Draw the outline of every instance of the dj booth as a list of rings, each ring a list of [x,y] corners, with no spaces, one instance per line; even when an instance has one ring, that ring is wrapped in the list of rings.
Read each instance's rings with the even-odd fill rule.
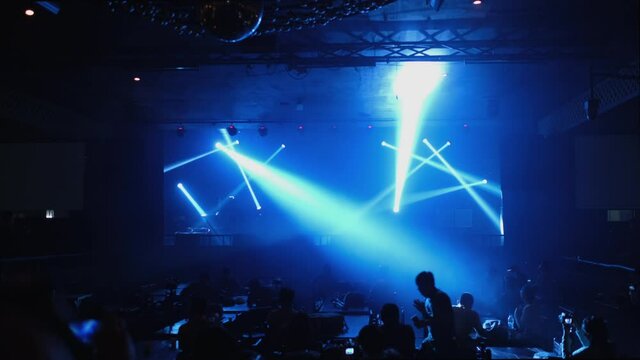
[[[211,232],[175,232],[175,246],[179,248],[191,248],[214,247],[222,247],[226,246],[228,247],[233,245],[234,236],[227,234],[215,234]]]

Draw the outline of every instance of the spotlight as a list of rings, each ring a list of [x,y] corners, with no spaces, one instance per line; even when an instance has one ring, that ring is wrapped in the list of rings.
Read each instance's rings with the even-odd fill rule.
[[[467,123],[464,123],[463,126],[466,130],[469,126]]]
[[[587,120],[588,120],[592,121],[596,119],[599,113],[600,101],[601,100],[592,96],[587,100],[584,103],[584,109],[586,114]]]
[[[223,147],[221,143],[220,142],[216,142],[215,145],[216,148],[218,149],[222,149]]]
[[[381,141],[381,146],[388,146],[389,144],[385,141]]]
[[[238,134],[238,129],[232,124],[227,127],[227,132],[230,136],[234,136]]]
[[[261,124],[258,128],[258,131],[259,135],[263,137],[267,135],[268,134],[268,130],[266,126],[262,125]]]
[[[286,147],[285,144],[281,144],[281,148],[285,149],[284,148]]]
[[[304,130],[304,126],[301,124],[300,123],[297,127],[297,130],[301,132]]]
[[[179,125],[176,129],[176,132],[179,137],[185,136],[184,135],[185,131],[185,127],[183,125]]]
[[[31,16],[35,15],[35,11],[32,9],[26,9],[25,12],[24,12],[26,16]]]
[[[488,182],[488,180],[487,179],[483,179],[482,182],[483,184],[487,184]]]
[[[427,0],[427,5],[437,12],[440,8],[442,6],[443,0]]]
[[[142,81],[141,80],[141,78],[137,76],[135,76],[134,78],[133,76],[133,81],[138,82]]]
[[[372,129],[373,127],[374,126],[370,124],[368,125],[367,126],[368,129]]]
[[[446,144],[448,146],[450,146],[452,143],[449,141],[447,141]]]
[[[480,5],[482,4],[482,0],[474,0],[473,3],[475,5]]]
[[[414,62],[403,64],[396,76],[393,86],[393,90],[399,97],[399,121],[397,133],[398,150],[396,156],[396,166],[395,173],[396,183],[394,201],[393,210],[399,209],[411,161],[411,155],[415,146],[417,133],[419,135],[427,100],[443,79],[442,75],[444,68],[442,64],[436,63],[423,63]]]

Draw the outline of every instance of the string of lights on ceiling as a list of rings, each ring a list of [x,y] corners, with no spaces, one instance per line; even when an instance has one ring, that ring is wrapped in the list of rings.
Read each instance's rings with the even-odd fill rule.
[[[112,12],[129,13],[143,17],[150,21],[167,27],[171,27],[180,35],[199,37],[210,34],[222,42],[239,42],[249,37],[281,32],[287,32],[322,26],[341,19],[359,14],[363,14],[391,3],[396,0],[279,0],[275,1],[251,0],[230,1],[226,0],[188,0],[184,1],[156,0],[110,0],[106,3]]]

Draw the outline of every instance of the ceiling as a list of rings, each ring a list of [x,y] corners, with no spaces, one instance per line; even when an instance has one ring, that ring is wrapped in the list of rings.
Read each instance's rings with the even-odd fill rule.
[[[233,122],[255,126],[259,123],[303,123],[323,125],[333,123],[393,125],[397,104],[391,86],[400,61],[447,61],[447,75],[437,92],[437,104],[428,111],[432,126],[459,126],[465,123],[521,131],[535,128],[534,122],[588,87],[589,66],[615,67],[637,59],[638,33],[635,1],[614,1],[606,3],[537,1],[487,0],[480,8],[465,0],[445,0],[440,11],[429,9],[423,0],[400,0],[372,12],[334,22],[322,27],[264,35],[236,45],[223,44],[208,36],[197,38],[184,36],[131,14],[112,13],[102,4],[77,1],[61,2],[61,13],[55,15],[40,11],[32,18],[25,18],[22,4],[3,11],[11,40],[3,42],[3,93],[18,94],[29,103],[52,109],[65,109],[64,116],[50,115],[51,123],[92,124],[86,127],[100,130],[131,122],[159,124],[163,126]],[[8,111],[5,103],[3,114],[17,121],[43,122],[24,112]],[[134,76],[140,76],[141,82],[131,81]],[[404,52],[393,52],[401,46]]]

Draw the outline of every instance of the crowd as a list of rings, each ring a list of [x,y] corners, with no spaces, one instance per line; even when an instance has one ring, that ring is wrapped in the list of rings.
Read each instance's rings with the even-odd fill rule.
[[[296,307],[296,293],[277,278],[267,287],[255,278],[246,288],[239,285],[228,269],[223,270],[219,277],[212,281],[206,273],[190,284],[176,298],[187,310],[187,320],[178,330],[176,346],[177,358],[183,360],[226,359],[450,359],[454,358],[481,359],[492,358],[485,345],[505,337],[508,345],[535,346],[552,349],[549,324],[543,316],[544,306],[538,293],[546,280],[544,268],[534,281],[524,279],[516,268],[510,268],[505,277],[505,290],[517,289],[519,301],[505,292],[502,297],[513,306],[506,325],[499,319],[481,321],[481,316],[474,309],[474,295],[464,292],[453,305],[450,296],[437,287],[434,274],[427,271],[420,272],[415,278],[418,298],[413,301],[414,313],[409,325],[404,323],[403,310],[396,303],[388,302],[371,311],[369,323],[362,327],[354,339],[338,339],[319,336],[313,324],[313,314]],[[0,292],[0,315],[3,320],[0,337],[0,359],[133,359],[135,355],[133,340],[121,315],[95,308],[89,316],[93,322],[78,322],[55,301],[54,289],[44,276],[27,276],[4,271]],[[554,356],[566,358],[609,358],[615,356],[614,346],[610,342],[606,323],[602,317],[588,316],[579,324],[574,314],[566,312],[554,321],[560,321],[562,351]],[[224,307],[239,305],[237,294],[243,294],[247,311],[233,320],[226,319]],[[330,270],[326,269],[317,282],[321,289],[329,287],[332,280]],[[368,305],[366,300],[345,300],[342,306],[354,301],[361,305]]]

